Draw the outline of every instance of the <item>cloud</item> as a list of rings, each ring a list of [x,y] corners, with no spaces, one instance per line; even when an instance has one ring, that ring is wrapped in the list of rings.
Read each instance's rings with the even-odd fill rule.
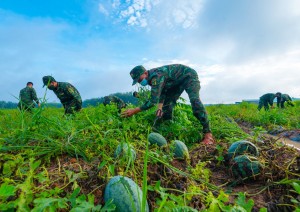
[[[119,19],[119,21],[127,23],[128,26],[134,27],[147,28],[148,30],[155,29],[158,27],[170,27],[168,28],[180,27],[184,29],[192,28],[197,26],[197,19],[203,7],[204,0],[184,0],[186,1],[178,0],[169,1],[155,0],[130,0],[123,2],[116,0],[114,1],[110,1],[110,4],[105,3],[106,7],[109,8],[113,18]],[[100,2],[98,8],[99,6],[99,12],[106,14],[108,10],[104,8],[104,3]]]
[[[300,50],[298,51],[291,51],[281,55],[276,55],[260,59],[249,63],[232,65],[220,64],[222,71],[214,74],[214,79],[207,86],[203,87],[203,93],[206,100],[211,103],[231,103],[236,101],[240,101],[244,99],[257,99],[261,96],[266,93],[279,91],[283,93],[287,93],[292,96],[296,97],[300,95],[299,88],[299,80],[297,77],[300,66],[300,63],[298,59],[300,56]]]
[[[186,0],[162,1],[136,0],[99,0],[95,6],[95,1],[85,9],[89,17],[83,17],[86,23],[48,17],[31,17],[0,10],[1,21],[0,26],[0,68],[4,85],[0,92],[1,99],[15,101],[13,95],[18,95],[19,90],[25,86],[27,81],[33,81],[39,96],[43,96],[45,91],[42,87],[42,76],[51,74],[60,81],[68,81],[76,86],[84,99],[100,97],[115,92],[124,91],[131,91],[137,87],[131,87],[131,79],[128,73],[136,65],[143,64],[147,69],[174,63],[180,63],[191,66],[198,72],[201,83],[201,97],[204,103],[224,103],[238,101],[247,98],[257,98],[264,93],[281,91],[295,97],[300,96],[299,85],[296,78],[300,66],[299,61],[300,53],[300,26],[298,22],[300,15],[300,7],[298,1],[283,2],[278,0],[261,2],[257,0],[246,1]],[[58,101],[53,92],[47,92],[47,98],[51,101]]]

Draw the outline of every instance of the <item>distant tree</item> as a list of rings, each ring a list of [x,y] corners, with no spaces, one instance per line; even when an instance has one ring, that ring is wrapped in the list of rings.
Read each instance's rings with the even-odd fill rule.
[[[114,95],[118,97],[128,104],[130,103],[134,105],[137,105],[138,103],[138,99],[134,97],[133,96],[132,92],[127,92],[123,93],[119,92],[118,93],[114,93],[109,95]],[[97,106],[98,104],[102,104],[104,100],[104,97],[98,97],[100,98],[96,98],[88,99],[83,101],[83,107],[93,106]],[[12,109],[17,108],[17,103],[10,102],[0,101],[0,109]],[[59,108],[63,107],[61,103],[50,103],[46,102],[44,105],[47,107],[52,107]]]
[[[10,102],[0,101],[0,109],[10,109],[17,108],[17,103]]]
[[[134,97],[133,96],[131,92],[127,92],[123,93],[117,93],[109,94],[119,97],[121,99],[126,103],[130,103],[134,105],[137,105],[138,103],[138,99]],[[98,97],[100,98],[96,98],[88,99],[83,101],[83,107],[93,106],[97,106],[98,104],[102,104],[104,100],[104,97]]]

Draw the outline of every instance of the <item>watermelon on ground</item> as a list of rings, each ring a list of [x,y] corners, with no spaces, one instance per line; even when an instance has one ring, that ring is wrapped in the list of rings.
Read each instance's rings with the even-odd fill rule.
[[[153,132],[148,135],[148,139],[149,143],[153,145],[155,144],[161,147],[162,146],[163,146],[167,145],[167,141],[166,140],[161,134],[154,132]]]
[[[189,152],[187,147],[182,141],[178,140],[174,140],[172,143],[171,148],[171,150],[173,153],[174,158],[183,159],[188,159],[189,157]]]
[[[142,200],[143,194],[141,189],[134,181],[127,177],[121,176],[113,176],[108,183],[105,188],[104,197],[104,201],[106,202],[112,199],[114,201],[112,202],[116,207],[116,212],[139,212],[143,211],[142,208]],[[149,211],[149,207],[147,202],[146,201],[145,211],[147,212]]]
[[[244,140],[240,140],[240,141],[235,142],[228,148],[228,152],[226,158],[228,160],[230,160],[236,157],[237,156],[246,154],[254,156],[258,156],[259,154],[258,148],[251,142],[249,141]]]

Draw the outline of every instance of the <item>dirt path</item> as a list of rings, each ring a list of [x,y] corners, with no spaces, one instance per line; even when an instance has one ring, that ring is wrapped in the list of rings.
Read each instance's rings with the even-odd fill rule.
[[[290,138],[278,136],[269,134],[265,134],[264,136],[275,139],[276,140],[285,144],[289,146],[291,146],[299,150],[300,150],[300,143],[289,139]]]
[[[289,146],[295,147],[296,149],[300,150],[300,129],[290,130],[286,130],[281,127],[278,127],[278,129],[274,129],[272,130],[267,133],[263,134],[264,137],[272,138]],[[253,133],[252,131],[253,127],[251,124],[243,121],[237,121],[236,119],[236,122],[243,131],[249,134]]]

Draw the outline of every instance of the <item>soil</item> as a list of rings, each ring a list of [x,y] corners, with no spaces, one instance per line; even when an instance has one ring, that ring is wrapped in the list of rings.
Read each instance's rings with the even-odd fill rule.
[[[258,159],[264,165],[260,175],[254,179],[246,181],[234,178],[230,173],[229,164],[223,161],[217,161],[218,156],[225,156],[228,148],[228,144],[219,142],[219,150],[200,144],[190,151],[190,160],[173,160],[169,166],[159,163],[148,163],[148,185],[154,186],[159,180],[161,188],[168,188],[168,193],[173,193],[179,195],[186,191],[191,183],[201,183],[192,180],[170,167],[172,166],[186,173],[189,173],[190,168],[195,168],[199,161],[206,161],[206,167],[211,171],[209,183],[223,190],[230,196],[230,203],[233,204],[239,192],[247,192],[247,198],[253,199],[255,204],[253,211],[259,211],[259,208],[265,207],[270,211],[290,211],[292,208],[282,205],[290,203],[291,196],[297,197],[294,193],[290,193],[290,186],[281,184],[274,183],[286,178],[291,179],[298,178],[300,171],[300,157],[299,150],[290,147],[286,145],[278,145],[278,139],[271,136],[260,136],[260,142],[255,142],[260,152]],[[50,166],[47,171],[53,183],[49,185],[49,189],[57,188],[63,188],[65,194],[73,191],[76,181],[81,188],[80,194],[95,194],[95,204],[104,204],[103,195],[107,179],[108,172],[107,168],[98,169],[101,159],[90,162],[86,162],[81,158],[73,158],[67,155],[63,155],[52,160]],[[148,191],[148,202],[150,209],[153,209],[158,198],[161,198],[159,192],[155,191]],[[195,196],[190,203],[190,207],[200,210],[205,208],[204,202]],[[76,178],[75,173],[81,176],[66,186],[69,181],[62,172],[67,169],[74,173],[71,177]],[[245,132],[251,134],[253,125],[243,122],[238,124]],[[292,132],[282,131],[277,133],[277,136],[286,136],[290,138],[296,135],[300,130],[296,130]],[[217,197],[219,189],[215,189],[214,194]],[[140,163],[135,166],[141,166]]]

